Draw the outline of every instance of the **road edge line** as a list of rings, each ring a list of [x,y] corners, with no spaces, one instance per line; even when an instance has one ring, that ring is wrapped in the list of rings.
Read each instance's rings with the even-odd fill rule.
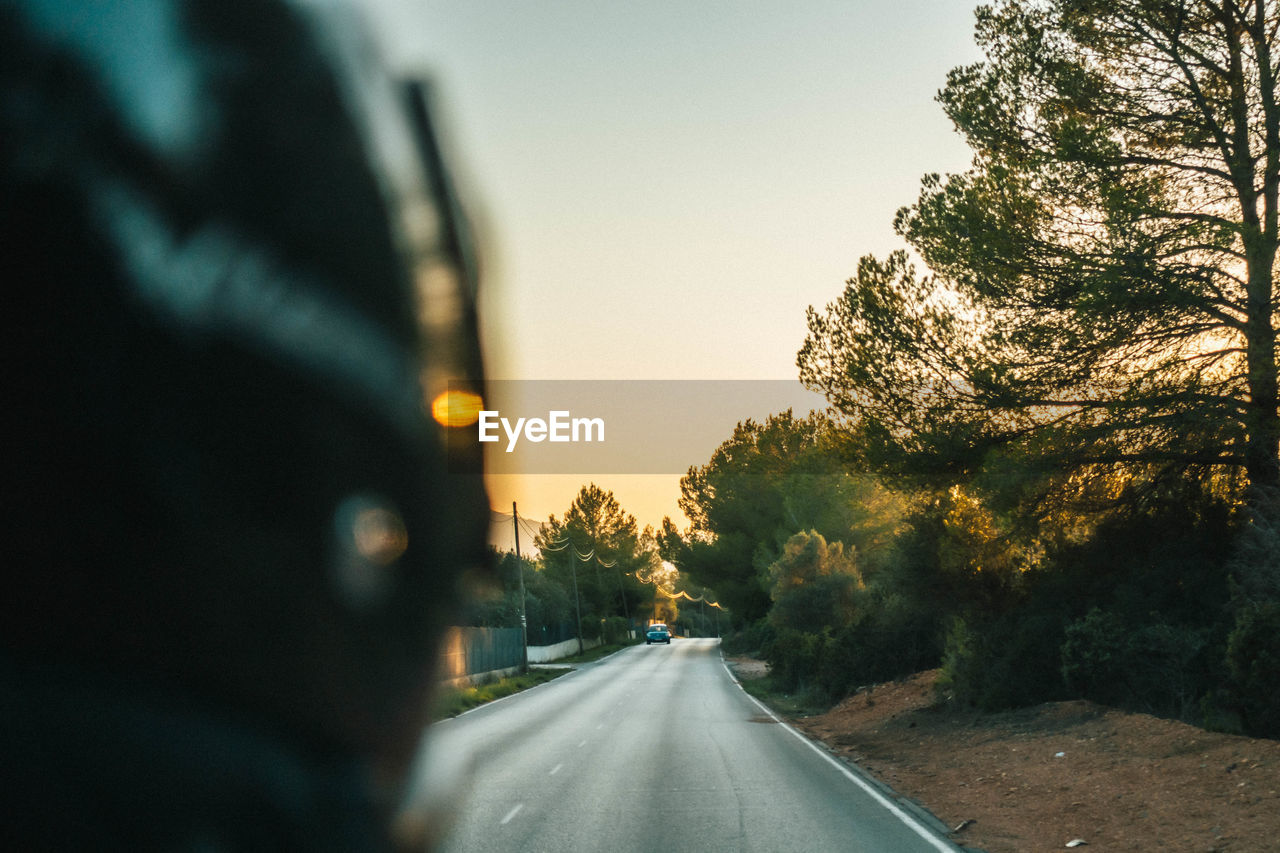
[[[964,849],[948,839],[941,837],[905,811],[903,807],[887,797],[869,781],[863,778],[845,763],[819,746],[810,738],[781,719],[766,705],[745,690],[741,682],[733,673],[721,654],[721,663],[729,677],[745,696],[777,723],[826,761],[936,849],[945,853],[955,853]]]

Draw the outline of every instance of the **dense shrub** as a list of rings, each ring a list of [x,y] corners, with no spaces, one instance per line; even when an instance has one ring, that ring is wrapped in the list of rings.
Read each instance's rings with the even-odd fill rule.
[[[619,616],[612,616],[605,619],[602,627],[603,631],[603,638],[606,643],[616,644],[621,643],[629,639],[628,632],[630,628],[630,624],[626,618]]]
[[[858,663],[853,674],[857,686],[898,678],[939,665],[942,648],[942,632],[937,619],[933,614],[915,607],[913,602],[898,594],[886,594],[873,590],[863,619],[847,632],[846,641],[860,651]]]
[[[819,634],[783,627],[777,629],[773,637],[768,641],[763,649],[764,658],[768,661],[775,688],[784,691],[793,691],[803,687],[811,688],[816,687],[816,677],[822,657],[830,640],[829,630]]]
[[[827,695],[837,699],[861,687],[900,678],[938,665],[940,650],[939,632],[932,620],[920,618],[899,600],[872,593],[865,597],[862,616],[855,622],[837,630],[825,645],[815,674],[816,682]]]
[[[849,623],[853,617],[856,606],[855,601],[858,597],[858,578],[848,575],[835,574],[816,578],[788,591],[776,600],[767,619],[776,626],[810,631],[825,628],[836,629]]]
[[[1133,696],[1125,705],[1133,709],[1200,723],[1201,711],[1200,699],[1213,687],[1212,667],[1208,659],[1210,628],[1198,627],[1157,622],[1136,629],[1127,639],[1125,680]]]
[[[1227,644],[1226,661],[1229,678],[1228,692],[1236,704],[1247,731],[1256,736],[1280,738],[1280,602],[1251,605],[1241,610]]]
[[[1280,602],[1280,489],[1259,489],[1254,504],[1249,510],[1237,540],[1231,567],[1237,601],[1242,604],[1264,604],[1270,602]]]
[[[1059,649],[1062,642],[1061,624],[1055,615],[1042,609],[1028,607],[1024,612],[1011,612],[988,620],[975,617],[957,618],[952,621],[945,640],[938,689],[942,699],[986,710],[997,710],[1064,698],[1066,694],[1059,670]]]
[[[1083,618],[1067,626],[1061,652],[1061,672],[1067,687],[1077,695],[1107,704],[1118,704],[1123,690],[1122,681],[1126,631],[1122,620],[1114,614],[1095,607]]]
[[[1253,735],[1280,738],[1280,576],[1280,489],[1259,489],[1243,523],[1231,564],[1234,621],[1225,644],[1224,660],[1226,675],[1224,687],[1213,697],[1219,705],[1233,711],[1241,729]]]
[[[721,646],[726,654],[754,656],[764,658],[763,649],[774,640],[775,630],[766,618],[762,618],[730,632],[723,638]]]
[[[1062,649],[1062,672],[1064,680],[1074,694],[1106,704],[1183,719],[1196,719],[1201,713],[1201,700],[1212,688],[1208,630],[1156,621],[1146,625],[1131,625],[1118,615],[1094,608],[1082,619],[1068,626]]]
[[[977,491],[957,489],[921,498],[862,576],[862,556],[812,532],[792,536],[768,569],[774,603],[768,617],[726,639],[726,652],[757,653],[768,661],[781,690],[810,690],[835,700],[855,689],[940,665],[943,696],[962,704],[993,710],[1079,696],[1108,704],[1202,723],[1236,714],[1259,734],[1280,728],[1272,687],[1280,678],[1280,613],[1262,607],[1269,591],[1280,586],[1274,543],[1280,520],[1254,512],[1247,541],[1231,564],[1239,524],[1231,503],[1204,482],[1156,479],[1127,486],[1094,515],[1064,505],[1042,515],[1026,515],[1026,507],[1000,503]],[[1237,577],[1234,610],[1230,576]]]

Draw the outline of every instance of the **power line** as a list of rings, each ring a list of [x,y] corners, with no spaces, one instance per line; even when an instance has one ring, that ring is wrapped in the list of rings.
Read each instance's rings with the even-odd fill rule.
[[[702,594],[695,598],[683,590],[675,593],[669,593],[655,585],[658,592],[671,599],[684,599],[693,602],[706,602],[708,606],[723,609],[721,605],[717,602],[713,602],[706,599],[705,594]]]
[[[524,531],[531,536],[535,537],[541,534],[542,530],[542,525],[539,523],[535,523],[519,517],[517,515],[517,519]]]

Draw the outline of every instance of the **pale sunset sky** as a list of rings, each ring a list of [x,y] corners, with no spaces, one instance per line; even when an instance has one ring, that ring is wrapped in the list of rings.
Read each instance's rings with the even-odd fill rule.
[[[901,248],[890,224],[896,208],[914,201],[923,174],[964,170],[971,156],[933,99],[951,68],[980,58],[972,40],[974,2],[965,0],[866,0],[777,2],[432,0],[368,0],[392,65],[431,76],[447,150],[476,229],[483,264],[482,318],[490,378],[511,380],[556,379],[794,379],[796,353],[805,337],[805,308],[835,300],[861,255]],[[684,526],[677,505],[679,474],[505,475],[489,478],[492,507],[537,520],[562,513],[586,481],[610,489],[643,527],[670,515]],[[726,439],[735,421],[770,411],[727,412]],[[706,464],[715,443],[688,465]]]

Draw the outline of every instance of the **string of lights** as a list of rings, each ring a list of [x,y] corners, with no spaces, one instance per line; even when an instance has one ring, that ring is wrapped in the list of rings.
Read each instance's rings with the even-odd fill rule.
[[[707,600],[704,594],[695,598],[687,593],[689,592],[682,590],[671,594],[660,587],[656,587],[657,591],[669,598],[673,600],[678,599],[682,599],[694,602],[706,602],[707,605],[718,609],[723,609],[719,603]]]
[[[629,573],[643,583],[652,584],[659,593],[672,600],[681,599],[693,602],[705,602],[710,606],[719,609],[724,609],[718,602],[707,599],[704,593],[694,597],[684,590],[672,592],[665,589],[657,579],[651,576],[646,577],[638,571]]]
[[[594,547],[584,555],[568,536],[558,541],[546,540],[538,550],[546,552],[560,552],[572,547],[574,556],[580,561],[587,562],[594,558],[599,560],[601,567],[608,568],[616,567],[616,560],[607,561],[597,557]],[[639,571],[628,573],[645,583],[653,583],[658,590],[669,597],[677,598],[682,597],[691,601],[700,602],[706,600],[703,596],[693,598],[683,591],[674,595],[663,590],[656,580],[642,576]],[[537,525],[516,514],[515,519],[527,535],[534,538],[542,534],[541,525]],[[511,513],[494,513],[507,518],[513,517]],[[717,602],[706,602],[713,607],[721,607]]]
[[[581,562],[587,562],[594,558],[599,560],[600,566],[606,568],[616,567],[616,560],[605,560],[597,557],[594,547],[584,555],[570,539],[566,537],[558,541],[546,541],[538,550],[552,552],[564,551],[572,545],[574,554]],[[544,534],[541,524],[529,520],[517,514],[507,513],[491,510],[491,515],[505,520],[513,518],[520,527],[532,540]]]
[[[556,552],[563,551],[572,546],[574,555],[582,562],[587,562],[594,558],[598,559],[602,567],[608,568],[616,566],[616,560],[606,561],[597,557],[594,547],[584,555],[570,539],[567,538],[559,542],[548,542],[543,545],[540,550]]]

